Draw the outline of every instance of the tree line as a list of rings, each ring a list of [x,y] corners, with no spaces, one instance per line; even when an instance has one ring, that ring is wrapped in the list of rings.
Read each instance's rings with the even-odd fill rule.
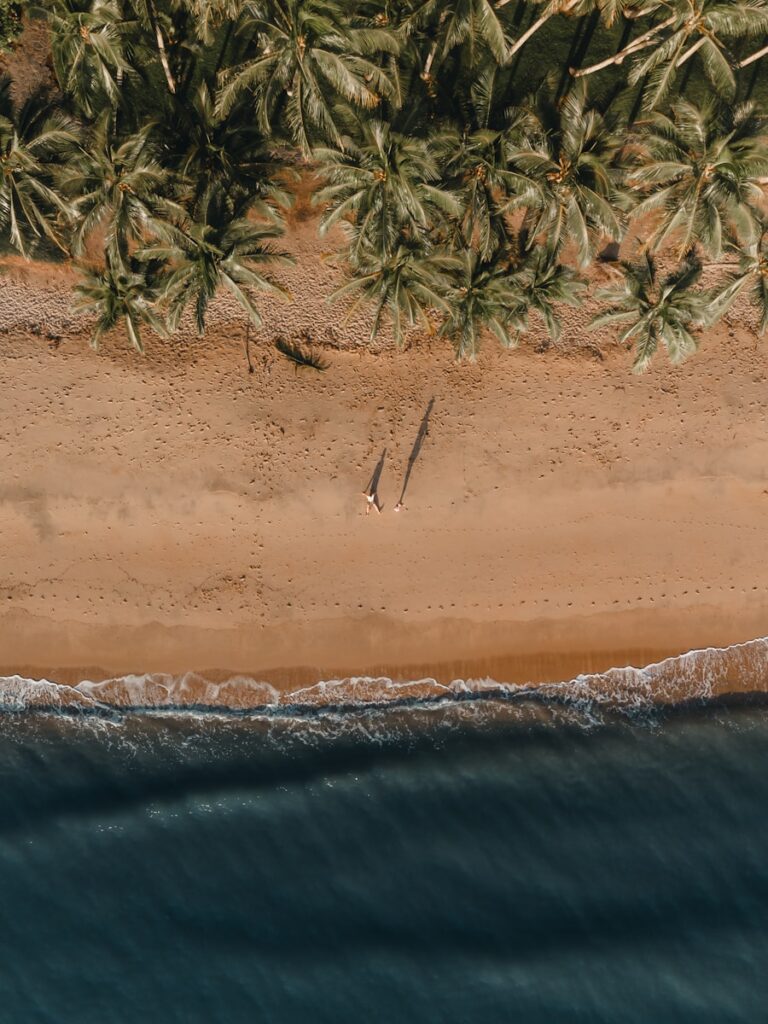
[[[605,306],[594,323],[615,323],[642,371],[661,345],[675,362],[695,351],[698,331],[720,318],[743,292],[756,305],[762,334],[768,324],[768,235],[763,186],[768,180],[768,132],[760,68],[768,67],[768,0],[341,0],[48,0],[27,12],[48,21],[56,88],[40,88],[16,105],[8,78],[0,80],[0,238],[25,257],[56,249],[73,258],[79,272],[77,307],[95,316],[94,343],[121,323],[137,350],[147,329],[165,337],[190,309],[201,334],[211,300],[223,288],[239,303],[249,324],[260,326],[258,295],[283,292],[270,270],[289,257],[278,249],[297,169],[310,166],[321,182],[315,196],[322,232],[339,223],[346,233],[342,286],[332,298],[371,309],[371,338],[388,322],[399,344],[414,326],[440,330],[460,358],[475,358],[484,331],[513,347],[537,319],[553,342],[560,336],[562,307],[584,301],[587,268],[595,258],[613,258],[629,231],[642,236],[633,260],[620,261],[617,283],[596,293]],[[717,286],[702,287],[706,263],[722,265]]]

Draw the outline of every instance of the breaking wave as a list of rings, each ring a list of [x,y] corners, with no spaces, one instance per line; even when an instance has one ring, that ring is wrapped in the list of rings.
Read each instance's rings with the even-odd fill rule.
[[[737,693],[768,694],[768,637],[726,647],[695,650],[642,667],[616,667],[600,673],[583,674],[568,680],[540,683],[513,683],[488,679],[456,679],[446,685],[429,678],[403,682],[384,677],[356,677],[326,680],[299,689],[281,691],[268,683],[237,674],[223,682],[214,682],[197,673],[128,675],[99,681],[84,680],[73,686],[15,675],[0,677],[0,712],[36,711],[92,714],[186,712],[281,718],[305,718],[365,710],[493,706],[498,711],[576,715],[587,721],[606,714],[635,714],[694,701],[705,701]]]

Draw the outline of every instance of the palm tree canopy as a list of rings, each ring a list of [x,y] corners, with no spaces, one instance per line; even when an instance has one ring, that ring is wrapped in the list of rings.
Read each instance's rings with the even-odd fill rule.
[[[672,13],[666,21],[666,29],[650,49],[650,53],[638,59],[629,74],[629,84],[633,85],[648,77],[644,100],[646,110],[658,107],[667,100],[679,71],[693,55],[698,55],[705,74],[716,92],[727,99],[732,99],[736,91],[736,81],[729,53],[729,44],[743,39],[762,39],[768,32],[768,6],[760,0],[674,0],[669,6]]]
[[[112,138],[112,117],[108,112],[94,125],[90,145],[83,147],[60,178],[65,194],[71,195],[76,215],[76,225],[72,235],[75,254],[81,254],[89,237],[98,230],[104,232],[106,256],[115,268],[126,266],[128,254],[132,247],[143,243],[158,224],[166,220],[184,220],[184,209],[170,197],[171,177],[157,159],[149,142],[152,125],[118,143]]]
[[[94,315],[96,319],[91,343],[94,348],[98,348],[103,335],[125,321],[126,330],[132,345],[139,353],[144,351],[141,331],[143,325],[147,325],[159,335],[164,337],[167,333],[162,320],[154,310],[152,304],[159,294],[151,271],[134,265],[130,270],[109,268],[102,270],[85,267],[81,268],[82,281],[75,287],[76,302],[74,308],[79,312]]]
[[[758,331],[761,336],[768,330],[768,226],[763,219],[760,225],[760,231],[756,238],[746,246],[737,248],[739,260],[738,269],[728,275],[713,299],[713,319],[719,319],[731,308],[736,300],[742,293],[747,292],[752,306],[757,310],[760,319]]]
[[[562,326],[556,307],[564,305],[574,307],[580,306],[586,283],[576,272],[558,261],[554,249],[539,246],[533,253],[525,254],[512,276],[516,297],[515,303],[510,310],[510,323],[517,332],[516,344],[520,335],[529,330],[529,315],[531,311],[536,312],[545,324],[550,341],[555,342],[560,338]]]
[[[394,133],[387,124],[376,121],[366,121],[360,125],[361,142],[347,142],[342,150],[321,149],[316,154],[319,175],[326,183],[316,196],[316,202],[325,207],[320,226],[321,233],[325,233],[333,224],[341,222],[347,225],[352,235],[351,257],[357,261],[366,254],[386,261],[406,237],[413,243],[433,232],[447,216],[457,216],[460,206],[450,191],[439,187],[440,174],[435,156],[422,140]]]
[[[558,251],[569,241],[575,245],[579,266],[584,267],[589,263],[600,238],[619,239],[623,233],[623,225],[617,210],[619,192],[616,160],[620,145],[618,136],[610,130],[602,114],[588,103],[586,89],[580,81],[566,96],[562,103],[556,105],[550,96],[542,94],[537,103],[538,125],[518,151],[510,155],[510,167],[530,183],[530,187],[511,199],[507,206],[510,211],[525,207],[534,215],[531,237],[545,237],[550,245]]]
[[[43,89],[30,95],[18,110],[13,105],[10,94],[10,78],[0,78],[0,232],[7,233],[10,243],[24,256],[28,256],[30,241],[46,237],[58,246],[63,247],[56,221],[65,221],[70,214],[70,208],[54,186],[54,174],[67,154],[72,152],[77,143],[76,127],[73,120],[51,105],[49,97]]]
[[[348,277],[340,293],[374,308],[373,336],[387,319],[400,343],[409,328],[441,326],[460,354],[472,359],[486,329],[510,346],[539,317],[556,341],[561,304],[578,301],[584,287],[579,274],[606,242],[619,243],[633,224],[627,244],[677,257],[678,272],[661,280],[646,256],[625,266],[625,282],[641,274],[648,317],[637,333],[647,351],[664,342],[674,355],[695,345],[696,311],[704,303],[689,250],[718,261],[722,251],[739,250],[739,269],[722,280],[711,310],[728,309],[737,296],[750,294],[763,316],[765,182],[768,178],[768,124],[761,108],[733,97],[761,96],[768,49],[768,0],[359,0],[59,0],[39,0],[48,22],[60,94],[24,115],[0,96],[0,231],[24,254],[46,237],[79,255],[103,242],[103,279],[91,282],[107,321],[145,287],[148,309],[166,311],[172,325],[192,305],[201,331],[210,301],[221,287],[230,291],[253,324],[259,321],[255,292],[280,289],[264,272],[290,203],[291,179],[319,173],[320,232],[341,226],[349,241],[341,255]],[[669,313],[658,312],[656,298],[670,283]],[[614,302],[632,322],[627,295]],[[147,322],[138,309],[127,330]],[[681,98],[668,102],[679,75]],[[717,99],[693,102],[705,89]]]
[[[754,104],[744,104],[734,108],[715,103],[700,108],[686,101],[677,101],[670,114],[652,113],[638,138],[633,167],[628,176],[628,185],[643,197],[633,213],[636,218],[654,215],[658,221],[647,243],[653,249],[675,240],[681,254],[698,242],[715,258],[720,256],[725,242],[747,240],[753,235],[758,206],[763,201],[759,179],[768,173],[767,118],[757,114]]]
[[[183,182],[183,189],[191,188],[193,195],[186,201],[190,207],[205,206],[213,192],[226,197],[233,217],[240,217],[257,205],[260,216],[280,219],[280,210],[290,205],[290,198],[277,181],[282,165],[249,114],[239,104],[225,114],[217,108],[215,95],[206,81],[201,81],[191,96],[181,92],[172,98],[165,115],[152,129],[160,162]]]
[[[489,330],[507,348],[516,344],[516,335],[511,333],[513,311],[519,308],[517,291],[504,263],[497,261],[482,261],[475,252],[467,249],[458,260],[452,284],[446,296],[449,308],[440,331],[452,341],[457,358],[474,361],[479,351],[482,330]]]
[[[593,319],[593,327],[620,322],[628,324],[620,336],[620,342],[635,342],[634,371],[641,372],[647,368],[660,343],[664,345],[672,363],[681,362],[696,350],[698,343],[695,330],[707,324],[713,315],[712,295],[707,292],[693,290],[702,275],[702,263],[695,253],[689,252],[676,270],[661,279],[654,257],[648,252],[638,263],[622,263],[623,279],[621,284],[598,292],[597,296],[610,304],[608,309]]]
[[[274,249],[271,243],[281,232],[281,228],[273,222],[258,224],[244,218],[231,220],[224,205],[211,202],[201,212],[199,221],[181,227],[165,224],[160,227],[161,240],[138,251],[137,258],[143,261],[159,260],[167,267],[161,299],[168,308],[168,322],[173,330],[177,327],[182,314],[190,303],[194,303],[196,324],[199,333],[204,334],[207,309],[219,288],[224,287],[235,299],[255,326],[261,326],[261,318],[252,296],[255,290],[285,297],[285,289],[261,272],[261,267],[272,264],[292,262],[289,256]]]
[[[443,59],[458,46],[467,50],[467,63],[473,68],[484,56],[490,55],[497,64],[503,64],[507,60],[510,41],[502,18],[501,5],[488,0],[418,0],[402,20],[400,28],[408,34],[418,30],[433,40],[431,50],[434,58]],[[423,71],[427,78],[431,73],[432,61]]]
[[[343,111],[337,101],[343,100],[356,107],[375,109],[384,97],[394,98],[396,86],[374,58],[384,54],[397,54],[400,44],[394,32],[374,25],[356,26],[350,23],[345,6],[336,0],[253,0],[241,31],[255,33],[259,41],[258,51],[252,59],[226,73],[219,104],[225,113],[242,93],[253,93],[261,131],[268,134],[274,127],[278,112],[283,115],[293,140],[304,152],[309,153],[320,137],[341,145],[343,130]]]
[[[404,343],[407,329],[418,325],[430,332],[434,329],[428,315],[432,311],[446,313],[449,307],[446,295],[450,288],[450,273],[457,269],[458,263],[455,257],[443,254],[425,254],[418,246],[402,244],[384,260],[374,254],[364,253],[349,281],[332,294],[331,301],[353,298],[348,316],[362,305],[373,305],[374,317],[370,337],[373,342],[381,329],[385,312],[389,313],[396,345],[400,346]]]
[[[114,106],[120,102],[119,77],[131,68],[124,53],[125,36],[123,15],[118,0],[48,0],[42,11],[50,24],[52,55],[56,76],[64,93],[73,97],[88,118],[97,116],[106,104]]]
[[[514,132],[509,129],[496,131],[485,128],[471,133],[450,129],[435,134],[430,144],[442,168],[443,177],[460,199],[459,229],[462,243],[478,252],[482,259],[487,260],[498,250],[507,244],[509,232],[507,213],[512,207],[512,196],[519,200],[524,194],[530,199],[533,195],[527,176],[510,168],[510,160],[518,155],[513,143]]]

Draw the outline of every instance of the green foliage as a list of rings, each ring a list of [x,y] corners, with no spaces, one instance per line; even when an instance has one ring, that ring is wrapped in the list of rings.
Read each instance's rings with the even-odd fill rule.
[[[718,318],[726,313],[741,294],[746,293],[760,316],[759,334],[763,335],[768,329],[768,226],[761,220],[759,235],[745,248],[737,247],[738,257],[738,270],[731,272],[713,298],[713,316]]]
[[[414,245],[408,245],[403,241],[391,254],[382,257],[365,253],[354,264],[350,279],[330,297],[332,301],[343,298],[354,297],[350,315],[363,303],[373,306],[372,341],[381,328],[385,311],[390,314],[395,340],[399,347],[403,344],[407,330],[417,325],[428,331],[434,330],[428,315],[432,309],[446,314],[449,310],[448,297],[452,273],[461,264],[455,256],[431,253]]]
[[[55,171],[61,167],[61,162],[76,144],[75,126],[72,121],[51,103],[47,95],[40,91],[34,93],[16,110],[10,97],[10,79],[0,78],[0,230],[22,255],[28,255],[34,243],[45,238],[62,248],[61,230],[71,216],[71,209],[55,186]]]
[[[371,310],[373,339],[387,322],[401,345],[411,329],[440,330],[461,358],[474,358],[486,332],[512,347],[535,321],[557,342],[561,307],[581,303],[585,288],[581,273],[605,244],[641,235],[642,259],[621,264],[622,284],[605,295],[610,307],[598,323],[628,322],[623,337],[637,344],[637,367],[645,367],[659,343],[676,359],[692,351],[699,326],[724,313],[740,295],[751,295],[767,325],[763,183],[767,176],[768,0],[362,0],[356,5],[334,0],[42,0],[38,11],[48,19],[59,95],[38,94],[16,110],[6,84],[0,91],[0,229],[4,241],[27,256],[44,238],[75,254],[83,270],[79,299],[97,319],[97,337],[121,322],[138,349],[141,326],[161,333],[178,328],[187,309],[204,332],[209,305],[222,288],[235,298],[249,324],[259,326],[258,293],[283,294],[268,268],[287,259],[274,245],[281,234],[296,166],[309,162],[322,181],[316,197],[322,233],[340,225],[348,242],[339,256],[346,278],[334,297]],[[710,295],[697,289],[700,261],[738,251],[740,264]],[[672,254],[679,268],[665,278],[657,273],[655,254]]]
[[[271,133],[281,117],[293,141],[307,154],[320,138],[340,145],[343,131],[343,108],[338,101],[369,109],[377,108],[383,97],[394,98],[396,88],[390,76],[373,58],[386,54],[396,55],[399,49],[397,35],[371,24],[356,26],[348,16],[346,6],[334,0],[267,0],[248,4],[243,30],[254,34],[259,44],[252,58],[232,68],[226,76],[220,102],[225,113],[243,93],[253,94],[259,127],[266,134]]]
[[[655,34],[650,40],[643,56],[637,59],[629,75],[629,84],[635,84],[646,78],[645,109],[655,109],[669,98],[683,66],[696,55],[701,67],[713,90],[723,98],[731,100],[735,97],[737,85],[734,63],[730,57],[731,49],[742,40],[760,41],[768,32],[768,7],[750,0],[680,0],[670,6],[671,16],[663,18],[664,30]]]
[[[620,342],[632,342],[635,346],[634,371],[641,372],[647,368],[660,343],[666,348],[670,360],[674,363],[682,362],[697,349],[696,331],[712,319],[715,308],[711,293],[694,289],[701,277],[702,263],[695,253],[690,250],[676,269],[664,277],[660,277],[655,259],[649,253],[637,264],[623,263],[624,277],[621,285],[600,291],[599,297],[610,303],[609,308],[594,319],[593,324],[628,323],[620,338]]]
[[[616,162],[620,144],[619,135],[610,131],[602,114],[588,103],[586,90],[581,81],[558,103],[543,89],[534,105],[535,118],[529,137],[522,139],[520,148],[510,155],[510,164],[532,187],[518,195],[512,194],[507,205],[509,211],[525,207],[532,223],[531,236],[547,238],[547,244],[559,252],[570,240],[574,245],[579,266],[586,267],[591,260],[599,238],[620,238],[624,230],[617,210],[618,196]]]
[[[121,321],[125,323],[127,333],[132,345],[138,352],[143,353],[144,349],[141,335],[142,327],[147,325],[163,338],[168,333],[162,320],[152,308],[160,293],[155,275],[147,265],[142,266],[133,263],[131,269],[119,268],[100,271],[90,267],[81,267],[82,281],[74,288],[77,299],[75,310],[95,316],[96,322],[92,339],[92,346],[97,349],[104,334],[116,327]]]
[[[22,9],[21,4],[12,0],[0,0],[0,52],[11,48],[21,31],[21,19]]]
[[[159,162],[151,144],[149,126],[127,137],[118,146],[111,128],[112,116],[107,112],[92,127],[84,139],[85,144],[60,174],[61,187],[70,198],[74,213],[74,225],[71,238],[73,252],[78,256],[82,255],[89,238],[97,231],[104,239],[104,252],[108,265],[116,270],[126,267],[129,253],[138,246],[151,231],[157,231],[163,221],[184,216],[184,209],[170,197],[170,174]]]
[[[176,328],[185,309],[193,304],[198,334],[204,334],[207,308],[221,286],[232,295],[255,327],[261,326],[261,318],[251,294],[255,290],[285,297],[286,291],[256,268],[277,262],[290,262],[289,257],[275,250],[270,242],[282,232],[276,223],[259,224],[244,218],[231,219],[224,202],[208,200],[197,212],[197,219],[177,227],[169,223],[157,225],[159,240],[138,251],[137,258],[143,261],[158,261],[168,268],[161,295],[168,308],[168,321],[172,330]]]
[[[360,143],[349,140],[344,149],[321,149],[316,154],[318,172],[327,183],[316,196],[316,203],[325,207],[320,229],[323,234],[334,224],[340,222],[346,225],[351,236],[350,256],[357,261],[367,253],[385,259],[392,255],[402,238],[424,240],[450,216],[456,216],[460,210],[459,202],[451,192],[439,187],[440,176],[437,159],[425,141],[390,131],[390,126],[377,121],[366,121],[359,126]]]
[[[726,242],[737,245],[752,238],[763,194],[758,181],[768,174],[767,119],[758,115],[753,104],[742,104],[735,107],[711,102],[701,109],[686,101],[677,101],[668,115],[653,111],[636,138],[636,151],[627,181],[641,200],[634,211],[636,218],[656,213],[657,224],[648,242],[654,250],[668,242],[675,242],[681,255],[693,245],[700,244],[714,259],[719,257]]]

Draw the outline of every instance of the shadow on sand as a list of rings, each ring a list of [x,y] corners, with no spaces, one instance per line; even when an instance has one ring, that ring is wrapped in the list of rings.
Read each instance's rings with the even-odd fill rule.
[[[380,513],[383,507],[378,499],[378,488],[388,449],[384,448],[374,470],[368,485],[363,493],[369,503],[368,512],[371,505]]]
[[[411,474],[416,461],[420,453],[424,440],[429,432],[429,419],[436,400],[432,397],[429,402],[419,427],[409,458],[400,496],[394,510],[398,510],[404,506],[404,501]]]

